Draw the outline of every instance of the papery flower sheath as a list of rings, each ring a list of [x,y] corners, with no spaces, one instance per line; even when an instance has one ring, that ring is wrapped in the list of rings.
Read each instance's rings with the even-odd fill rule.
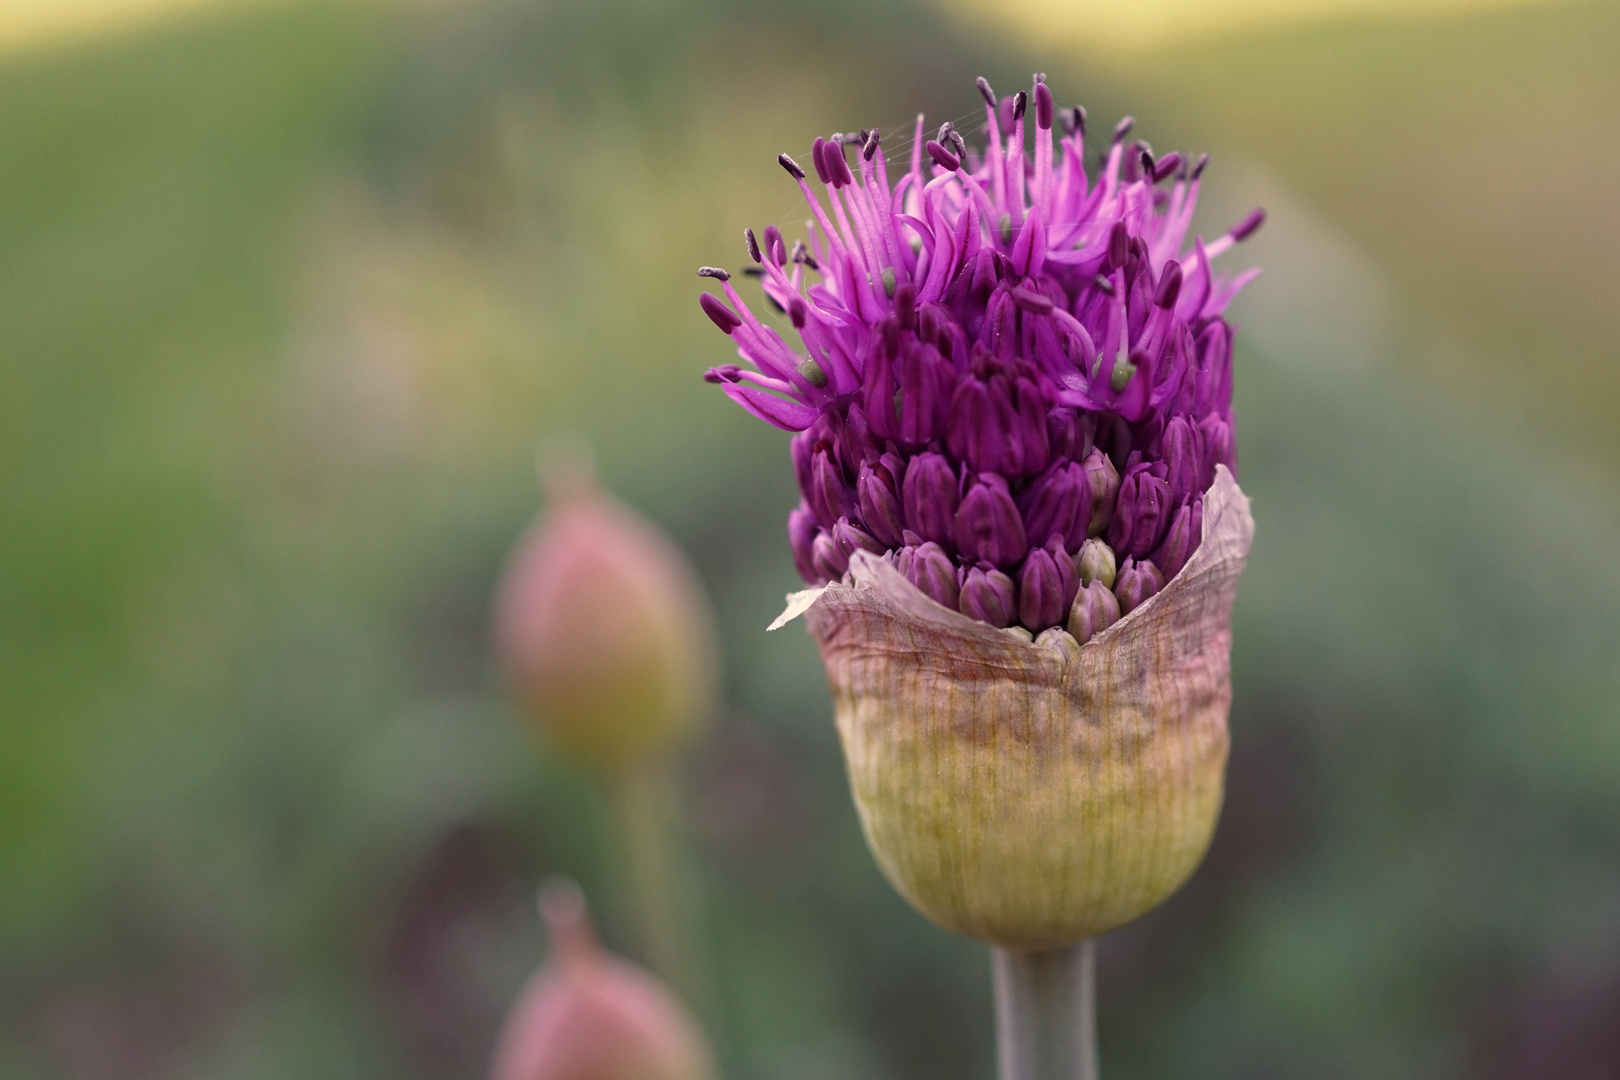
[[[703,267],[724,295],[703,294],[702,308],[735,342],[742,361],[713,368],[706,375],[749,412],[790,432],[801,503],[790,515],[789,536],[799,573],[813,586],[842,579],[856,550],[898,554],[931,543],[926,564],[948,559],[958,582],[923,590],[976,619],[1039,631],[1068,619],[1051,598],[1074,594],[1054,577],[1053,560],[1075,560],[1087,538],[1098,537],[1138,569],[1132,585],[1177,574],[1200,543],[1202,502],[1220,464],[1237,473],[1232,407],[1232,332],[1222,313],[1253,273],[1217,275],[1213,261],[1260,226],[1259,210],[1212,242],[1188,238],[1205,164],[1129,141],[1130,118],[1116,126],[1095,179],[1086,172],[1085,110],[1058,111],[1043,77],[1030,92],[997,99],[983,79],[986,143],[981,151],[948,123],[929,139],[919,115],[911,140],[908,169],[891,182],[880,131],[814,139],[805,168],[785,153],[778,160],[800,188],[810,212],[806,240],[790,246],[776,227],[746,233],[747,249],[766,300],[798,336],[796,346],[750,308],[725,269]]]
[[[1057,948],[1121,925],[1164,900],[1201,861],[1220,809],[1228,742],[1230,611],[1254,526],[1236,477],[1229,301],[1256,272],[1219,276],[1212,262],[1260,226],[1259,210],[1213,241],[1187,240],[1207,156],[1193,163],[1128,140],[1132,119],[1116,126],[1096,177],[1087,174],[1085,110],[1058,112],[1042,75],[1029,93],[999,98],[979,79],[986,106],[982,151],[948,123],[929,139],[918,117],[907,170],[891,185],[879,131],[814,140],[810,172],[781,156],[811,210],[806,241],[789,246],[775,227],[745,238],[767,301],[797,332],[800,350],[749,309],[725,270],[704,268],[726,297],[704,294],[701,305],[749,364],[714,367],[706,377],[752,413],[788,431],[801,500],[788,519],[795,566],[813,588],[794,595],[773,628],[803,613],[824,657],[856,805],[871,849],[901,894],[941,925],[1015,951]]]

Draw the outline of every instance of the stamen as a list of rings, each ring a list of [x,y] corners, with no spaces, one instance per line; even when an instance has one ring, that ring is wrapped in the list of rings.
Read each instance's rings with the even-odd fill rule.
[[[780,153],[778,159],[779,164],[796,180],[804,180],[806,175],[793,158],[786,153]]]
[[[1201,154],[1196,163],[1193,167],[1190,175],[1192,180],[1198,180],[1210,161],[1210,156],[1207,152]]]
[[[818,136],[814,141],[812,147],[812,164],[821,183],[828,184],[830,180],[823,158],[825,140]]]
[[[759,264],[763,262],[761,252],[754,233],[751,228],[745,228],[745,240],[748,253],[755,263]]]
[[[1100,291],[1109,296],[1113,296],[1115,291],[1114,286],[1110,278],[1103,274],[1096,274],[1093,280],[1094,286]]]
[[[701,277],[715,278],[722,282],[729,281],[731,274],[722,268],[707,266],[701,266],[698,271],[698,275]]]
[[[861,152],[864,160],[869,161],[872,159],[878,148],[880,137],[880,132],[875,128],[865,137]]]
[[[1117,144],[1122,142],[1135,125],[1136,121],[1133,116],[1126,116],[1117,124],[1114,130],[1112,141]]]
[[[1022,120],[1026,110],[1028,101],[1028,96],[1024,91],[1020,91],[1014,96],[1013,111],[1013,120],[1015,123]]]
[[[1051,92],[1043,81],[1037,81],[1034,92],[1036,107],[1036,118],[1037,126],[1041,131],[1051,130],[1053,119],[1053,102]]]
[[[925,149],[936,164],[950,172],[955,172],[960,166],[960,160],[943,147],[938,141],[928,140]]]
[[[1246,239],[1259,229],[1266,217],[1266,211],[1262,208],[1257,208],[1248,215],[1236,226],[1229,232],[1234,242],[1240,242]]]
[[[993,109],[998,108],[998,100],[986,78],[982,77],[976,78],[975,82],[976,86],[989,107]]]
[[[700,305],[705,314],[724,332],[729,335],[742,325],[742,320],[721,301],[710,293],[701,293],[700,298]]]
[[[1153,182],[1157,183],[1162,181],[1177,169],[1182,164],[1182,157],[1178,152],[1172,151],[1159,161],[1152,169]]]
[[[1076,105],[1073,110],[1073,123],[1075,128],[1083,139],[1086,135],[1087,113],[1083,106]]]

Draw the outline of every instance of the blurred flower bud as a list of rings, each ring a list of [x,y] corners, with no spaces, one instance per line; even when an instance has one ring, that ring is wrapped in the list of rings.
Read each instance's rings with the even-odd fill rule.
[[[1105,588],[1112,589],[1115,582],[1117,566],[1114,551],[1101,539],[1093,538],[1087,540],[1080,549],[1076,562],[1077,577],[1082,587],[1094,581],[1101,581]]]
[[[1121,616],[1128,614],[1163,589],[1165,582],[1164,576],[1152,562],[1145,560],[1138,562],[1128,555],[1117,573],[1114,591],[1119,603]]]
[[[1084,644],[1097,634],[1111,626],[1121,617],[1119,603],[1113,592],[1099,579],[1095,579],[1079,590],[1068,616],[1067,628],[1076,641]]]
[[[499,1036],[489,1073],[490,1080],[713,1080],[715,1074],[707,1042],[693,1020],[659,982],[636,967],[603,951],[594,938],[582,895],[572,882],[553,882],[542,891],[541,910],[551,944],[551,956],[522,991]]]
[[[715,695],[717,655],[711,610],[693,569],[678,548],[649,522],[596,487],[587,467],[558,468],[548,474],[549,505],[512,550],[495,598],[495,642],[505,673],[539,725],[566,750],[601,766],[612,766],[665,750],[692,734],[709,716]]]
[[[1008,949],[1037,950],[1059,947],[1118,927],[1157,905],[1187,878],[1206,850],[1221,802],[1228,738],[1230,611],[1253,531],[1246,500],[1223,467],[1206,501],[1209,533],[1177,578],[1163,588],[1170,602],[1151,605],[1133,620],[1121,619],[1100,577],[1075,597],[1068,633],[1048,628],[1034,642],[1000,629],[1014,613],[1012,580],[985,564],[969,570],[961,587],[961,616],[930,602],[886,561],[859,550],[850,558],[850,582],[798,593],[776,625],[805,612],[826,666],[851,785],[866,837],[885,875],[912,904],[942,926]],[[1152,565],[1128,560],[1119,577],[1158,586]]]
[[[1094,445],[1081,464],[1086,474],[1091,502],[1091,516],[1088,528],[1088,536],[1098,536],[1111,522],[1120,487],[1120,477],[1111,459]]]

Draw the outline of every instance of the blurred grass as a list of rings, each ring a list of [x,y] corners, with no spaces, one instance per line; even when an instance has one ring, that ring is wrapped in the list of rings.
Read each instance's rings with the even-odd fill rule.
[[[1273,222],[1240,256],[1272,268],[1240,312],[1249,342],[1239,361],[1244,476],[1261,528],[1238,614],[1232,790],[1210,862],[1170,906],[1104,942],[1104,1052],[1110,1072],[1144,1076],[1588,1076],[1620,1059],[1601,1033],[1620,995],[1616,610],[1612,335],[1602,277],[1620,215],[1602,199],[1613,162],[1613,7],[1592,4],[1389,24],[1362,19],[1191,44],[1119,67],[1078,55],[1029,57],[917,5],[617,2],[585,8],[480,3],[433,13],[305,3],[171,25],[125,40],[6,59],[0,70],[0,582],[0,1072],[28,1076],[473,1075],[500,1010],[540,948],[528,891],[545,872],[582,876],[622,942],[594,785],[564,763],[527,749],[488,667],[484,609],[501,556],[537,500],[529,456],[545,433],[568,427],[592,439],[606,480],[685,542],[718,597],[733,708],[692,763],[693,818],[722,988],[721,1040],[728,1076],[983,1076],[991,1066],[984,957],[913,916],[879,878],[855,831],[814,651],[802,633],[761,634],[794,577],[779,534],[792,495],[783,442],[696,378],[727,351],[696,309],[696,264],[741,262],[740,228],[798,221],[797,197],[770,159],[823,131],[967,113],[976,72],[1010,86],[1038,66],[1104,130],[1129,105],[1154,143],[1216,150],[1214,200],[1233,210],[1276,193]]]

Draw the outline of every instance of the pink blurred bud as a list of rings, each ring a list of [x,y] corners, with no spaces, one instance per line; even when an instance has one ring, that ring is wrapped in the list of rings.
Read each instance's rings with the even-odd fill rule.
[[[711,712],[715,692],[717,655],[712,612],[697,576],[683,553],[651,523],[596,487],[588,468],[552,467],[547,478],[549,506],[513,548],[496,595],[495,640],[504,671],[537,723],[562,747],[600,766],[612,766],[667,749],[695,731]]]
[[[489,1074],[490,1080],[713,1080],[712,1057],[700,1029],[663,985],[642,970],[603,951],[593,935],[582,893],[571,881],[555,881],[542,889],[540,906],[552,947],[548,961],[528,982],[510,1012],[497,1043]]]

